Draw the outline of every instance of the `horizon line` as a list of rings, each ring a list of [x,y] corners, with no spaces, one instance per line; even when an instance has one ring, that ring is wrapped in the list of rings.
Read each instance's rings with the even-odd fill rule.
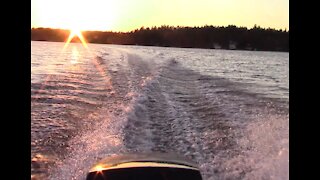
[[[175,25],[177,26],[171,25],[152,26],[151,27],[147,26],[141,26],[140,28],[136,28],[132,30],[127,31],[123,31],[105,30],[81,30],[81,32],[96,31],[101,32],[105,32],[124,33],[128,33],[132,32],[136,30],[139,30],[143,28],[145,29],[150,28],[148,29],[164,27],[185,28],[197,28],[208,27],[223,28],[231,26],[235,26],[237,28],[245,28],[249,30],[254,29],[255,27],[263,29],[269,29],[278,31],[282,31],[289,32],[289,28],[283,28],[285,29],[279,28],[279,29],[268,27],[263,27],[259,25],[255,24],[254,26],[250,28],[245,26],[239,26],[231,24],[225,26],[209,25],[205,24],[207,25],[197,26],[187,26]],[[47,29],[66,30],[70,30],[68,31],[72,30],[67,28],[49,27],[31,27],[31,30],[39,28]]]

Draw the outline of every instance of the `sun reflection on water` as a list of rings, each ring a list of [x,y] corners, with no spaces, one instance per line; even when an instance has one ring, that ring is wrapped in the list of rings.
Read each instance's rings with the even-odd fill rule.
[[[71,62],[70,60],[71,64],[75,64],[79,63],[79,59],[80,55],[78,49],[74,46],[72,49],[72,53]]]

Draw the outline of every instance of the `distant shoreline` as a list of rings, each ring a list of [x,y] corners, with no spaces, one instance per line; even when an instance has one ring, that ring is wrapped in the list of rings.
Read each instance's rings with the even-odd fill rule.
[[[249,51],[258,52],[267,52],[284,53],[290,53],[287,51],[277,51],[259,50],[255,50],[237,49],[232,50],[228,49],[222,49],[206,48],[184,47],[167,47],[163,46],[145,45],[140,45],[122,44],[113,44],[99,43],[95,43],[89,42],[88,44],[106,45],[111,45],[128,46],[134,46],[151,47],[169,48],[175,48],[188,49],[192,49],[209,50],[218,50],[235,51],[246,51],[251,52]],[[49,42],[66,43],[63,41],[50,41],[36,40],[32,40],[30,41],[39,42]],[[72,42],[69,44],[81,44],[81,42]]]
[[[252,29],[248,29],[244,27],[229,26],[225,27],[204,26],[202,27],[182,27],[160,26],[162,27],[142,28],[129,32],[124,33],[122,32],[118,32],[86,31],[82,32],[88,43],[97,44],[137,45],[146,46],[167,47],[188,48],[211,49],[237,50],[256,51],[266,51],[289,52],[289,31],[285,31],[272,29],[264,29],[256,26]],[[40,28],[31,28],[31,41],[65,42],[71,31],[62,29]],[[75,37],[71,42],[79,42],[79,39]]]

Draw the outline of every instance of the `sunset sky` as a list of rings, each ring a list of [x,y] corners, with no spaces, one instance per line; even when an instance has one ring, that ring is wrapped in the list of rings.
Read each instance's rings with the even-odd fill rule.
[[[201,26],[205,25],[222,26],[233,25],[251,28],[256,24],[265,28],[269,27],[277,29],[289,29],[289,0],[31,0],[31,27],[44,27],[70,29],[85,30],[120,31],[127,32],[142,27],[148,27],[165,25],[180,26]]]

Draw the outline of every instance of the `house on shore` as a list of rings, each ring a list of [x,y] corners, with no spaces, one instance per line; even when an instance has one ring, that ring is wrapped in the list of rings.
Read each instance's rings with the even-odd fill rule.
[[[223,47],[221,45],[217,43],[213,43],[213,48],[216,49],[221,49]]]
[[[234,50],[237,49],[237,43],[233,41],[229,41],[229,48],[230,50]]]

